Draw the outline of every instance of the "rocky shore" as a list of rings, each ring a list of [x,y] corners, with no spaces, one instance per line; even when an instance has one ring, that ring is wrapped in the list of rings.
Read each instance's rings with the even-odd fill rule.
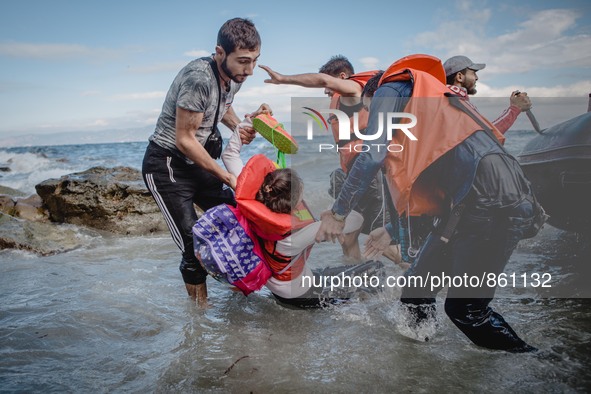
[[[58,179],[49,179],[35,186],[37,193],[27,197],[20,191],[0,186],[0,249],[9,248],[26,250],[41,255],[48,255],[71,250],[84,245],[88,240],[88,235],[104,232],[122,236],[140,236],[167,231],[166,225],[158,208],[145,186],[139,171],[128,167],[107,168],[103,167],[94,167],[82,172],[65,175]]]

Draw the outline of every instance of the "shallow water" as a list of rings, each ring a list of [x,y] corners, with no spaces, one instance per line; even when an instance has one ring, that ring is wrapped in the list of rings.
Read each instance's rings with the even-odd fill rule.
[[[539,354],[510,354],[474,347],[444,316],[441,306],[443,294],[438,298],[438,327],[428,327],[429,342],[420,342],[405,336],[399,326],[403,317],[397,307],[398,289],[389,288],[368,299],[324,310],[291,310],[278,305],[266,289],[245,297],[210,279],[210,309],[198,309],[187,299],[176,263],[178,253],[168,237],[147,238],[101,238],[92,246],[61,255],[40,258],[14,251],[0,251],[0,343],[0,390],[5,391],[66,392],[148,391],[265,392],[272,390],[286,392],[367,392],[400,391],[433,392],[445,387],[471,391],[581,392],[591,390],[591,312],[589,299],[547,299],[539,289],[505,289],[492,304],[528,342],[540,348]],[[537,239],[522,242],[506,269],[511,270],[528,269],[528,263],[540,264],[540,248],[547,251],[549,245],[559,260],[546,260],[544,266],[559,278],[569,277],[571,268],[578,258],[571,253],[580,245],[572,235],[547,227]],[[318,267],[339,264],[340,256],[334,244],[324,244],[314,249],[313,259]],[[402,274],[398,268],[389,265],[388,274]]]
[[[209,279],[211,309],[199,309],[187,299],[178,268],[179,253],[168,235],[144,238],[94,237],[86,247],[56,256],[40,257],[10,250],[0,250],[0,391],[5,392],[330,392],[439,392],[443,390],[478,392],[591,392],[591,308],[589,278],[589,249],[585,253],[577,236],[546,226],[536,238],[521,242],[504,272],[552,274],[552,287],[500,287],[492,304],[527,342],[541,349],[538,354],[511,354],[478,348],[470,343],[443,314],[443,291],[438,298],[438,325],[426,327],[419,334],[429,342],[416,341],[404,325],[404,315],[398,308],[399,289],[388,288],[368,299],[323,310],[295,310],[281,307],[266,289],[245,297]],[[146,143],[27,148],[0,151],[1,162],[9,162],[14,170],[0,178],[0,183],[33,192],[35,182],[98,165],[129,165],[139,168]],[[306,199],[317,214],[330,203],[326,182],[337,156],[320,158],[303,148],[293,164],[305,180]],[[344,263],[339,246],[328,243],[315,246],[311,259],[313,267],[335,266]],[[533,132],[510,135],[508,148],[516,153]],[[261,143],[245,153],[261,152],[274,155]],[[389,275],[401,275],[401,269],[387,264]]]

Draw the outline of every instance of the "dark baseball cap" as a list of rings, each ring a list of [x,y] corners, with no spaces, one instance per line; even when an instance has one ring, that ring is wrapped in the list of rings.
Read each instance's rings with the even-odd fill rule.
[[[468,57],[459,55],[460,56],[454,56],[445,61],[444,65],[445,72],[447,77],[454,74],[467,68],[477,71],[484,69],[486,65],[483,63],[475,63],[471,61]]]

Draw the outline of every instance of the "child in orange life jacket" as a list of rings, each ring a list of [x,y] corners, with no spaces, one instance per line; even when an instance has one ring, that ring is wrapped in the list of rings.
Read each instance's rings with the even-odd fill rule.
[[[262,246],[264,257],[272,272],[272,277],[267,281],[266,286],[280,302],[298,307],[319,307],[335,301],[320,284],[320,279],[313,280],[314,274],[307,263],[307,259],[315,242],[315,237],[321,222],[313,222],[306,224],[296,219],[292,221],[293,226],[289,235],[282,237],[276,235],[274,240],[262,231],[255,229],[269,226],[276,218],[257,214],[256,202],[254,208],[247,212],[241,211],[253,225],[254,232]],[[268,163],[271,161],[262,155],[253,156],[244,167],[240,158],[241,141],[236,131],[221,155],[227,170],[238,177],[237,194],[238,209],[244,208],[242,193],[246,185],[240,184],[253,178],[247,175],[250,171],[254,174],[267,172],[256,194],[255,201],[277,214],[293,213],[302,202],[303,192],[303,183],[295,171],[288,168],[269,171]],[[381,262],[370,262],[353,267],[341,267],[329,269],[326,273],[343,272],[346,268],[352,273],[366,272],[371,269],[381,268]],[[344,233],[354,232],[361,227],[364,218],[354,210],[346,220]],[[253,206],[253,201],[247,201],[248,206]],[[244,168],[246,173],[239,176]],[[305,225],[299,227],[298,222]]]
[[[266,261],[271,268],[273,275],[265,285],[282,303],[303,307],[317,307],[322,306],[324,302],[331,302],[335,300],[327,295],[323,286],[318,285],[322,280],[314,280],[314,275],[306,261],[315,242],[315,235],[319,228],[321,222],[313,222],[300,229],[293,232],[287,237],[275,242],[265,242],[264,251],[267,257]],[[274,212],[283,213],[292,213],[297,205],[302,202],[303,184],[295,171],[289,169],[278,169],[267,174],[255,199],[262,203]],[[363,220],[360,214],[355,212],[353,218],[345,224],[345,233],[351,232],[360,228]]]

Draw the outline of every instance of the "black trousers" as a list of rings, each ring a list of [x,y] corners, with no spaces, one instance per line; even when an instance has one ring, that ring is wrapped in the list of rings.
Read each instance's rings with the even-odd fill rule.
[[[455,325],[475,344],[484,347],[518,352],[529,351],[533,349],[518,337],[501,315],[493,311],[489,306],[496,289],[496,280],[503,271],[508,260],[518,243],[530,229],[535,219],[533,201],[527,198],[513,206],[500,209],[491,209],[468,204],[449,243],[443,243],[436,233],[430,234],[415,262],[404,275],[408,278],[412,277],[424,279],[427,283],[415,279],[414,286],[404,287],[400,300],[410,306],[417,319],[427,318],[434,307],[434,296],[444,285],[449,286],[445,306],[446,313]],[[440,279],[444,277],[474,279],[461,281],[457,280],[451,285],[442,283],[438,286],[432,286],[439,281],[433,281],[434,277]]]
[[[190,284],[199,284],[205,282],[207,274],[195,256],[193,244],[192,228],[197,219],[194,203],[204,211],[219,204],[225,203],[235,206],[234,192],[228,188],[216,177],[194,164],[189,164],[175,155],[170,151],[150,142],[146,150],[142,167],[143,178],[146,185],[160,209],[169,228],[172,238],[182,253],[180,269],[184,282]]]

